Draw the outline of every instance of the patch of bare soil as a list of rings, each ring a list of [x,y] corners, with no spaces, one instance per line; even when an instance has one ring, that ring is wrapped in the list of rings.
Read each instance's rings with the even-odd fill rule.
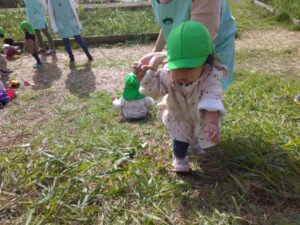
[[[28,80],[34,83],[34,86],[20,89],[21,93],[31,92],[40,89],[44,89],[51,88],[54,92],[59,91],[60,94],[64,95],[73,94],[77,91],[80,92],[76,94],[86,94],[101,90],[106,90],[112,92],[121,88],[123,83],[123,78],[127,73],[131,72],[130,64],[152,50],[153,46],[148,45],[138,45],[129,47],[116,46],[92,48],[91,53],[95,60],[89,64],[85,55],[80,49],[74,51],[76,62],[75,66],[71,67],[69,65],[69,60],[67,54],[63,51],[59,51],[53,56],[47,56],[41,55],[43,65],[41,69],[35,72],[32,67],[35,61],[30,55],[25,54],[19,59],[9,63],[9,68],[15,72],[10,75],[10,79],[16,78],[20,81]]]
[[[254,55],[246,59],[241,60],[237,59],[235,63],[235,68],[238,70],[248,70],[255,73],[259,72],[272,75],[273,74],[279,75],[284,74],[293,74],[300,78],[300,74],[298,72],[300,69],[299,58],[300,60],[300,32],[283,30],[284,29],[277,29],[273,30],[253,31],[242,32],[241,37],[236,40],[236,52],[255,52],[259,52],[259,55]]]
[[[21,93],[31,92],[40,89],[45,89],[50,88],[54,91],[59,93],[64,96],[69,94],[78,95],[85,95],[96,91],[103,90],[114,92],[121,89],[123,84],[123,77],[131,71],[131,63],[153,50],[153,45],[137,45],[133,46],[119,46],[99,47],[90,49],[95,60],[89,65],[83,65],[88,61],[81,49],[75,50],[75,55],[77,64],[74,68],[70,68],[68,64],[68,55],[63,51],[59,51],[55,57],[47,56],[41,56],[44,64],[42,69],[36,72],[33,69],[34,59],[28,55],[22,55],[21,59],[9,63],[9,68],[15,71],[9,78],[15,78],[21,81],[28,80],[36,84],[32,87],[19,89]],[[271,50],[278,52],[288,49],[296,49],[299,57],[294,60],[299,62],[300,54],[300,32],[295,32],[283,30],[269,30],[267,31],[253,31],[243,32],[240,38],[236,40],[236,51],[249,50]],[[274,67],[279,69],[285,66],[280,63],[277,65],[269,61],[262,62],[267,67]]]
[[[274,30],[251,31],[249,31],[244,32],[241,34],[241,38],[237,39],[236,42],[236,49],[237,51],[245,49],[252,49],[261,50],[266,49],[279,50],[283,50],[291,47],[295,47],[299,49],[300,43],[300,32],[294,31],[290,31],[279,29]]]

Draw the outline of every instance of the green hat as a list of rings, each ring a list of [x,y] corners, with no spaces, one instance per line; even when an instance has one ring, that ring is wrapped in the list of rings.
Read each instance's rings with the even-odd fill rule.
[[[145,96],[139,92],[140,83],[137,78],[135,74],[133,73],[129,73],[124,79],[125,83],[125,87],[122,95],[124,99],[129,101],[132,100],[136,100],[140,99],[145,98]]]
[[[27,21],[24,21],[20,23],[20,29],[25,30],[27,30],[29,33],[30,34],[32,35],[35,34],[34,30],[31,24]]]
[[[5,30],[4,32],[4,30],[1,26],[0,29],[0,37],[4,37]]]
[[[169,69],[172,70],[183,68],[195,68],[205,63],[207,57],[213,53],[212,43],[210,34],[206,27],[202,24],[191,20],[183,23],[171,31],[167,40],[168,64]]]

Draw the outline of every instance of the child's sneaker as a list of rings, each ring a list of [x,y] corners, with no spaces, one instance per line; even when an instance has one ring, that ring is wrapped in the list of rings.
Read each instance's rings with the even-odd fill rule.
[[[36,70],[40,69],[41,68],[41,64],[37,64],[39,63],[36,64],[32,67]]]
[[[45,51],[45,48],[39,47],[37,50],[38,55],[39,54]]]
[[[173,168],[173,171],[181,173],[182,172],[189,172],[189,164],[188,159],[187,157],[180,159],[182,158],[178,158],[174,157],[176,158],[174,159],[172,164]]]
[[[52,49],[47,49],[45,55],[51,55],[56,53],[56,51]]]

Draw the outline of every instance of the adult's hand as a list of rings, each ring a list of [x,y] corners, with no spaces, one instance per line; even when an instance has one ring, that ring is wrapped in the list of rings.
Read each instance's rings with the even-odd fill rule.
[[[163,62],[166,58],[167,57],[167,53],[165,52],[152,52],[142,57],[139,61],[134,63],[132,66],[135,74],[139,77],[140,73],[141,75],[144,74],[147,70],[151,69],[149,70],[157,71],[158,68]]]
[[[165,52],[153,52],[144,56],[137,62],[133,63],[132,67],[134,72],[139,80],[142,80],[144,75],[148,69],[149,70],[157,71],[158,68],[163,62],[166,58],[167,57],[167,53]]]

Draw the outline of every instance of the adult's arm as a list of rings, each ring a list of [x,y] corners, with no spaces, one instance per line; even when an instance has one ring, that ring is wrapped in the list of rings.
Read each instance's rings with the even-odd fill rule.
[[[220,23],[221,11],[222,0],[193,0],[192,4],[191,15],[191,19],[199,22],[205,25],[211,34],[213,41],[217,36],[218,32]]]
[[[163,37],[163,33],[162,29],[160,29],[158,37],[156,41],[155,46],[153,52],[161,52],[163,49],[165,45],[165,41]]]

